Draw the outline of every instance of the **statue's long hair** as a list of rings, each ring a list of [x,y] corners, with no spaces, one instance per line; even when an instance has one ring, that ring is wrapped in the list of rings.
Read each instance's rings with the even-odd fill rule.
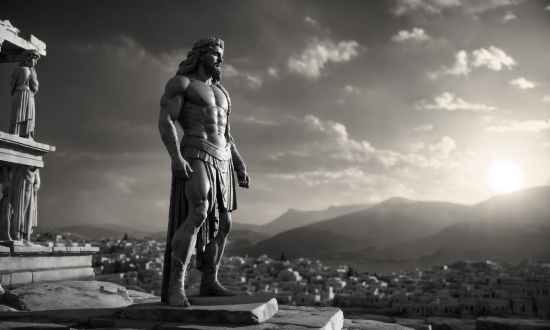
[[[187,58],[180,63],[179,68],[176,75],[187,75],[193,73],[197,68],[200,62],[201,58],[203,54],[217,46],[224,49],[224,41],[218,38],[209,37],[201,39],[195,43],[192,50],[187,54]],[[228,93],[226,89],[220,84],[221,78],[221,70],[215,70],[215,71],[212,77],[212,83],[220,89],[225,95],[227,99],[228,103],[228,115],[231,111],[231,101]]]

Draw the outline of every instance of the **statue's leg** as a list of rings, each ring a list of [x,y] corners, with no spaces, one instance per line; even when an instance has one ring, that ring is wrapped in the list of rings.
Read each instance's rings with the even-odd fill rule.
[[[172,258],[170,280],[168,290],[168,303],[173,306],[190,306],[184,292],[184,285],[185,271],[192,255],[196,242],[198,230],[207,217],[208,203],[208,193],[210,189],[210,185],[204,164],[201,160],[193,160],[190,165],[193,171],[190,178],[185,185],[185,194],[188,204],[188,215],[184,221],[175,233],[172,240]]]
[[[203,255],[203,264],[201,281],[200,292],[201,295],[219,296],[234,296],[236,294],[222,286],[218,281],[217,277],[219,266],[224,250],[228,235],[231,229],[232,221],[230,212],[224,212],[220,211],[219,216],[219,229],[216,237],[209,242],[206,246]]]

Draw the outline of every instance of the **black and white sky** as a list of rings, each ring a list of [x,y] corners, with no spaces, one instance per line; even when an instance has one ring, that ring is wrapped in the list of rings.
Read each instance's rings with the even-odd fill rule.
[[[33,34],[47,44],[47,56],[40,59],[36,68],[41,88],[36,96],[37,112],[36,141],[57,146],[57,152],[46,155],[39,198],[39,225],[52,227],[89,223],[114,223],[157,232],[166,228],[170,182],[170,159],[160,139],[157,127],[160,100],[164,87],[195,41],[207,35],[225,40],[222,82],[232,97],[231,129],[252,179],[250,190],[238,190],[239,209],[233,213],[234,222],[261,224],[272,220],[291,207],[303,210],[322,209],[332,205],[378,202],[396,195],[417,200],[435,200],[471,204],[498,194],[488,183],[488,171],[496,161],[507,160],[516,164],[523,174],[523,188],[550,184],[550,1],[531,0],[251,1],[93,1],[9,1],[1,4],[0,20],[8,20],[21,31],[20,36]],[[17,64],[0,64],[0,130],[8,131],[10,101],[10,77]]]

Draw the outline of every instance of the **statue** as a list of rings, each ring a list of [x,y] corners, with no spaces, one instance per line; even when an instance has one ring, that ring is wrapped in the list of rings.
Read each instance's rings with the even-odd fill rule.
[[[9,133],[27,138],[34,139],[35,120],[35,106],[34,95],[38,90],[38,82],[36,72],[34,68],[40,56],[37,50],[32,49],[30,50],[25,50],[19,67],[13,72],[11,82],[12,107]]]
[[[176,74],[167,84],[161,102],[159,129],[161,137],[172,159],[172,182],[167,240],[164,262],[164,269],[161,300],[173,306],[190,306],[184,291],[185,270],[196,247],[196,268],[201,271],[200,295],[225,296],[236,295],[219,284],[217,277],[218,268],[231,227],[231,212],[237,208],[235,185],[233,171],[237,173],[239,187],[249,188],[250,179],[247,174],[245,165],[230,134],[229,116],[231,111],[231,103],[228,93],[220,83],[224,49],[223,41],[216,38],[203,38],[195,43],[186,60],[182,61]],[[185,133],[179,145],[174,121],[179,123]]]
[[[11,211],[10,229],[11,233],[11,238],[15,240],[26,240],[30,246],[30,237],[33,228],[37,226],[37,192],[40,187],[40,177],[38,168],[27,166],[20,166],[18,167],[13,167],[11,171],[10,197]]]

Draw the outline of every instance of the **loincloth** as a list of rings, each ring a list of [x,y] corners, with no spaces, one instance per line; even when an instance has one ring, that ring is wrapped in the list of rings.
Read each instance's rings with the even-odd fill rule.
[[[220,211],[224,212],[236,209],[234,189],[233,170],[229,145],[225,148],[219,148],[205,140],[194,137],[183,137],[180,148],[183,158],[190,163],[195,159],[201,160],[204,163],[208,178],[211,191],[208,198],[209,206],[208,214],[212,211],[216,203]]]

